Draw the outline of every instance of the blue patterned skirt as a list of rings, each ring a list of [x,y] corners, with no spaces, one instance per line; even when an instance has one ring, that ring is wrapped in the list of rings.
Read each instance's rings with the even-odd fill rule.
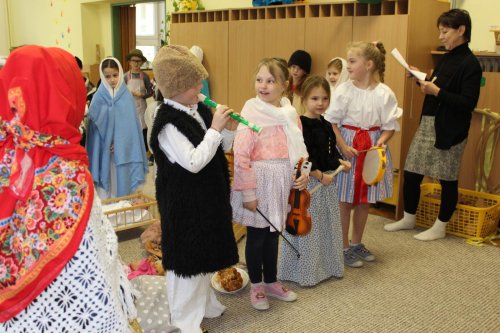
[[[387,162],[384,176],[380,182],[368,187],[366,198],[366,202],[359,202],[362,203],[373,203],[391,197],[393,192],[393,167],[391,155],[389,148],[387,146],[386,151]],[[354,203],[354,195],[355,189],[354,185],[355,181],[357,157],[355,156],[350,160],[352,167],[348,173],[343,172],[339,173],[336,177],[337,188],[340,202],[350,203]],[[341,126],[340,131],[347,145],[352,146],[356,131]],[[373,146],[380,137],[381,132],[379,130],[368,132]]]

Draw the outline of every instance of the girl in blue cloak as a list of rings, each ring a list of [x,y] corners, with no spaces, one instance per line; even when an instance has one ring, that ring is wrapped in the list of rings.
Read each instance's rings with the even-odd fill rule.
[[[91,102],[89,110],[89,122],[86,147],[89,155],[90,168],[99,196],[103,199],[128,195],[134,192],[145,180],[145,176],[148,171],[148,165],[142,135],[142,129],[136,114],[134,101],[132,96],[124,83],[123,70],[120,63],[116,58],[108,57],[103,60],[100,65],[100,71],[101,83]]]

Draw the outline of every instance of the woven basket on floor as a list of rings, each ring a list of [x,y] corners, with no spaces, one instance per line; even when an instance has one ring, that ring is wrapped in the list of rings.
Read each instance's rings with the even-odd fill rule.
[[[496,233],[500,214],[500,196],[482,192],[478,192],[464,189],[459,189],[459,199],[456,210],[448,224],[447,229],[447,233],[466,238],[475,237],[486,237],[492,234]],[[441,185],[432,183],[421,184],[420,203],[416,215],[416,222],[418,226],[430,228],[438,216],[441,196]]]

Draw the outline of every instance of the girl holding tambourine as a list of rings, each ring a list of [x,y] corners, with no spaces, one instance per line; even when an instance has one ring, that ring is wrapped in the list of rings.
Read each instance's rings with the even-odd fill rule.
[[[352,163],[352,168],[349,173],[340,173],[337,179],[343,237],[344,263],[351,267],[361,267],[364,261],[372,261],[376,258],[361,242],[368,215],[369,204],[392,196],[393,180],[392,164],[390,152],[385,145],[399,127],[397,120],[403,112],[397,105],[397,101],[394,93],[383,81],[385,66],[385,50],[382,43],[355,42],[348,49],[347,67],[349,74],[350,80],[340,85],[333,94],[331,103],[332,107],[325,113],[325,119],[332,123],[334,131],[336,135],[337,145],[344,157]],[[378,183],[368,186],[362,178],[362,171],[367,150],[374,146],[385,150],[387,160],[385,173],[382,179]],[[352,240],[348,240],[351,210],[354,206]]]

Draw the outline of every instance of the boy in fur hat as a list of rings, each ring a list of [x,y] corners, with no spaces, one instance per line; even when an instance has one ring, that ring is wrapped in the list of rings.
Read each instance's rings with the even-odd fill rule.
[[[149,166],[153,165],[154,158],[150,153],[147,141],[147,128],[145,118],[145,113],[147,106],[146,99],[153,95],[153,86],[149,77],[146,73],[141,70],[142,64],[147,61],[140,49],[134,49],[125,57],[129,63],[129,70],[124,75],[124,80],[127,87],[133,96],[136,110],[141,125],[145,148],[149,158]]]
[[[200,324],[204,317],[211,318],[220,316],[226,308],[217,299],[210,285],[211,273],[238,263],[238,254],[232,228],[232,212],[229,198],[230,192],[228,165],[223,149],[230,149],[237,123],[228,116],[231,111],[227,106],[220,106],[213,115],[209,108],[197,101],[202,86],[201,81],[207,78],[208,74],[198,59],[185,46],[169,45],[160,49],[153,62],[153,71],[159,88],[164,97],[164,102],[158,110],[153,126],[151,144],[157,163],[156,194],[161,216],[163,265],[166,271],[167,289],[171,324],[180,328],[183,333],[201,333]]]

